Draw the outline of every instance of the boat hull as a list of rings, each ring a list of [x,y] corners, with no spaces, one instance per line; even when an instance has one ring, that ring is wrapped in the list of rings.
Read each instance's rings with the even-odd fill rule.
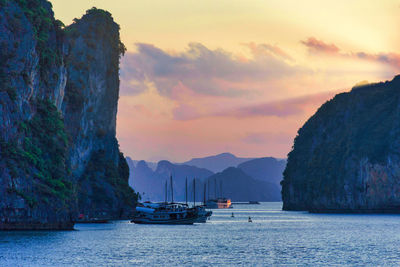
[[[186,218],[171,220],[172,219],[166,220],[154,220],[147,218],[132,218],[134,219],[130,221],[133,223],[138,224],[157,224],[176,225],[190,225],[196,222],[198,218],[196,217],[192,218]]]

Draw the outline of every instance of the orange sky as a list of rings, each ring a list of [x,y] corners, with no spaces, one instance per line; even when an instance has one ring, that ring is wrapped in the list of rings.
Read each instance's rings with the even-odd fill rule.
[[[125,154],[135,159],[184,161],[191,158],[225,152],[231,152],[240,156],[267,156],[286,157],[298,129],[318,107],[337,92],[349,90],[354,84],[366,80],[370,82],[390,79],[399,72],[400,62],[398,25],[400,21],[400,1],[394,0],[370,1],[361,0],[339,1],[248,0],[244,1],[226,0],[167,0],[148,0],[144,1],[124,0],[52,0],[56,17],[67,24],[93,6],[110,11],[121,28],[122,41],[127,45],[128,52],[121,62],[121,93],[117,124],[117,133],[121,148]]]

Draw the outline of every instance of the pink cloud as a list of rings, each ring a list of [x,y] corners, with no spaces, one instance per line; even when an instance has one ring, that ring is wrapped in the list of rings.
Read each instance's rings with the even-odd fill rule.
[[[389,64],[390,65],[398,70],[400,70],[400,54],[394,53],[384,53],[372,54],[363,52],[359,52],[357,53],[351,53],[350,56],[360,59],[378,62],[385,64]]]
[[[301,43],[308,47],[310,52],[335,54],[339,52],[340,49],[334,44],[333,43],[329,44],[326,43],[313,37],[309,37],[307,40],[303,41],[301,41]]]
[[[340,91],[332,91],[313,94],[299,97],[289,98],[277,101],[268,102],[227,109],[221,111],[219,105],[214,109],[202,113],[197,110],[195,106],[186,104],[182,104],[174,110],[174,119],[179,120],[190,120],[208,117],[229,117],[240,118],[263,117],[278,117],[282,118],[292,116],[297,116],[306,113],[308,110],[313,109],[321,105]]]
[[[321,40],[319,40],[313,37],[309,37],[306,41],[301,41],[301,43],[308,47],[311,53],[319,53],[319,54],[323,53],[331,55],[334,55],[346,58],[365,60],[376,62],[389,65],[399,72],[400,69],[400,54],[396,53],[387,53],[383,52],[374,54],[365,52],[340,52],[340,49],[334,43],[328,44]]]
[[[277,133],[265,132],[250,132],[252,133],[248,133],[240,140],[247,144],[256,144],[254,145],[261,144],[266,144],[271,143],[275,144],[276,143],[285,144],[290,143],[293,139],[293,135],[288,133],[281,132]]]
[[[272,55],[291,61],[295,61],[292,57],[279,47],[275,45],[267,44],[256,44],[252,42],[248,43],[244,43],[243,45],[249,48],[254,56]]]
[[[261,116],[265,116],[286,117],[290,116],[303,114],[310,106],[314,107],[322,104],[329,99],[334,96],[337,92],[326,92],[320,93],[299,97],[285,99],[278,101],[268,102],[254,105],[250,105],[231,110],[229,110],[214,114],[214,115],[219,116],[247,117]]]
[[[121,87],[122,95],[136,94],[146,90],[146,83],[153,83],[161,95],[174,99],[173,90],[178,86],[183,86],[199,95],[235,98],[253,94],[255,90],[263,90],[272,81],[310,72],[308,69],[287,63],[286,59],[291,57],[278,47],[264,44],[258,46],[253,44],[247,45],[254,56],[246,60],[222,49],[210,49],[200,43],[190,43],[186,51],[179,53],[169,53],[151,44],[137,43],[137,52],[126,54],[121,63]],[[254,88],[251,84],[262,84],[263,88]]]
[[[201,117],[199,113],[194,106],[186,105],[188,104],[181,103],[178,107],[173,110],[173,113],[174,119],[179,120],[189,120],[196,119],[200,117]]]

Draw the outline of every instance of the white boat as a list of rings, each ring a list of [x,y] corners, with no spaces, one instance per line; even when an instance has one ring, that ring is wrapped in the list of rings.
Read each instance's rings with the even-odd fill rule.
[[[178,203],[140,203],[136,208],[136,212],[134,217],[131,222],[138,224],[193,224],[199,220],[199,214],[196,209],[190,208],[184,204]]]
[[[219,198],[215,199],[211,199],[207,201],[205,206],[210,209],[221,209],[232,208],[231,204],[231,200],[226,198]]]
[[[231,199],[223,197],[222,182],[221,180],[220,182],[219,195],[218,192],[217,183],[217,179],[214,179],[214,197],[213,199],[209,197],[207,201],[205,201],[205,207],[209,209],[221,209],[232,208],[232,206]],[[211,189],[210,186],[210,180],[208,180],[208,193],[210,194]]]

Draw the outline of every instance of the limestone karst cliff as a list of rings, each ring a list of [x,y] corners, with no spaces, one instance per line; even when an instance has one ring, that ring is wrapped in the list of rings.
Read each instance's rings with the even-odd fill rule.
[[[115,139],[116,117],[119,89],[119,60],[125,49],[119,38],[119,27],[113,20],[110,13],[93,8],[70,26],[64,27],[62,22],[54,19],[51,4],[45,0],[0,0],[0,197],[0,229],[71,229],[78,214],[82,213],[90,217],[101,217],[114,218],[127,217],[132,211],[137,196],[128,185],[129,169]]]
[[[336,95],[333,99],[325,103],[304,125],[299,131],[294,143],[293,150],[289,153],[282,186],[283,210],[307,210],[317,212],[400,212],[400,76],[396,76],[393,80],[379,83],[355,87],[349,92]]]

